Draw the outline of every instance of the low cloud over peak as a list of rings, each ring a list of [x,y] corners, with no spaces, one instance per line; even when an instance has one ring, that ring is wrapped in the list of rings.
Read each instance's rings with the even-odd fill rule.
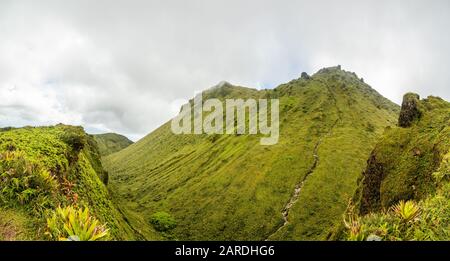
[[[193,97],[196,91],[205,89],[224,79],[238,85],[260,88],[272,88],[279,84],[299,77],[302,71],[312,73],[323,67],[342,63],[344,69],[356,72],[383,95],[399,103],[404,92],[413,91],[425,96],[434,95],[450,100],[450,75],[446,71],[450,66],[450,37],[447,32],[450,25],[450,3],[446,1],[309,1],[89,1],[19,1],[0,1],[0,122],[0,126],[41,125],[63,123],[83,125],[90,132],[120,132],[136,140],[174,116],[174,103]]]

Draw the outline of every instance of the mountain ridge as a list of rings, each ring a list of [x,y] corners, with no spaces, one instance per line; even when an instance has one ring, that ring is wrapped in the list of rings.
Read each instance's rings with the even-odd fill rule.
[[[175,136],[170,131],[169,122],[126,149],[105,158],[105,165],[111,176],[111,185],[117,193],[121,205],[126,206],[127,210],[139,216],[139,225],[144,224],[155,212],[164,211],[173,216],[179,225],[170,233],[172,237],[182,239],[263,240],[269,236],[273,239],[324,239],[338,222],[346,206],[347,198],[351,196],[356,185],[356,177],[362,170],[370,150],[364,143],[373,144],[385,127],[396,123],[399,107],[377,93],[353,74],[334,67],[308,77],[297,79],[271,90],[260,90],[226,86],[203,92],[205,98],[280,98],[280,141],[277,145],[265,147],[256,145],[257,135],[189,135]],[[285,229],[276,235],[269,235],[284,222],[282,212],[299,183],[314,164],[314,148],[322,136],[327,134],[329,129],[333,129],[333,136],[324,138],[317,152],[321,157],[317,167],[308,179],[290,213],[293,222]],[[325,192],[315,198],[312,188],[316,186],[325,186]],[[339,199],[327,194],[335,189]],[[346,152],[341,155],[335,150],[339,146]],[[319,199],[324,200],[321,205],[310,204]],[[341,185],[335,183],[341,174],[343,181]],[[343,170],[344,162],[351,171]],[[339,167],[333,167],[333,161],[338,162]],[[331,174],[327,174],[326,168],[331,168]],[[298,208],[302,204],[305,211]],[[253,219],[260,220],[256,224]]]
[[[138,238],[112,201],[107,186],[108,174],[103,168],[96,143],[91,136],[85,133],[82,127],[78,127],[59,124],[55,126],[11,128],[0,132],[0,210],[0,223],[6,222],[5,230],[0,227],[0,238],[5,237],[10,240],[20,239],[37,240],[49,239],[47,232],[49,232],[48,222],[52,213],[56,213],[58,207],[68,207],[76,209],[90,209],[90,217],[108,225],[109,240],[130,240]],[[8,225],[12,222],[12,226]]]
[[[204,98],[231,99],[280,99],[280,135],[278,143],[270,146],[259,145],[262,134],[220,134],[179,135],[172,134],[170,120],[134,144],[119,134],[87,135],[82,127],[62,125],[42,127],[0,128],[0,240],[74,240],[90,238],[83,234],[65,235],[62,226],[58,230],[58,214],[89,211],[89,221],[99,222],[94,230],[101,234],[102,239],[117,240],[387,240],[449,240],[450,219],[450,103],[438,97],[430,96],[424,99],[413,93],[405,94],[401,107],[385,98],[355,74],[337,66],[322,69],[312,75],[303,72],[300,77],[271,89],[260,90],[224,83],[202,92]],[[211,112],[203,111],[203,117]],[[112,143],[104,142],[112,137]]]

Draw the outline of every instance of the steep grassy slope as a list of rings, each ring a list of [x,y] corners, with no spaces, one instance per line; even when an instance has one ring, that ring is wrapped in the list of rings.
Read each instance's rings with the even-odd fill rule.
[[[114,133],[105,133],[107,134],[103,134],[93,135],[94,140],[97,142],[98,148],[102,157],[107,156],[111,154],[119,151],[127,147],[132,144],[134,143],[126,137],[122,135]]]
[[[385,127],[396,124],[399,107],[385,99],[352,73],[346,72],[337,67],[323,69],[311,77],[305,75],[273,90],[259,90],[224,85],[205,92],[203,98],[280,98],[280,138],[278,144],[271,146],[260,146],[260,135],[175,135],[170,131],[170,121],[136,143],[121,151],[105,158],[104,163],[110,174],[110,184],[120,204],[126,207],[126,211],[134,216],[127,217],[134,226],[142,229],[141,233],[152,238],[155,232],[149,224],[158,212],[166,212],[178,223],[175,228],[162,234],[165,238],[220,240],[253,240],[276,239],[289,240],[326,239],[333,227],[340,222],[347,205],[357,186],[356,182],[377,139],[383,132]]]
[[[429,97],[421,101],[416,94],[406,94],[404,100],[399,121],[401,127],[389,128],[371,154],[367,168],[360,183],[360,187],[355,197],[356,207],[352,207],[349,214],[355,222],[347,228],[344,239],[365,239],[370,235],[374,235],[383,240],[450,240],[450,234],[450,103],[436,97]],[[397,211],[391,207],[401,200],[412,200],[418,209],[419,216],[406,222],[404,217],[398,209],[406,209],[397,204]]]
[[[102,223],[106,223],[110,233],[110,239],[134,239],[134,233],[110,199],[109,193],[103,182],[106,174],[101,165],[98,149],[91,137],[85,134],[82,128],[62,125],[52,127],[28,127],[17,129],[3,129],[0,134],[0,239],[10,240],[33,239],[49,239],[43,234],[46,230],[46,219],[56,206],[79,206],[88,207],[96,218]]]

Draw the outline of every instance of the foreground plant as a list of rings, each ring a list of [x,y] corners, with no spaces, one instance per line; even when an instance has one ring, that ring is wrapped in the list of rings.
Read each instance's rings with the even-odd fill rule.
[[[358,216],[355,212],[354,206],[351,201],[350,201],[348,205],[348,210],[345,216],[343,221],[345,226],[348,230],[348,240],[353,241],[361,241],[365,239],[365,236],[363,230],[364,226],[362,225]]]
[[[50,207],[54,204],[51,199],[58,190],[58,183],[55,177],[47,170],[39,164],[28,159],[23,151],[6,151],[0,154],[0,203],[11,206],[22,205],[36,214],[40,215],[46,208]]]
[[[420,214],[420,209],[418,205],[415,202],[411,201],[404,201],[402,200],[392,207],[392,209],[396,216],[400,218],[404,223],[410,222],[416,219]]]
[[[103,239],[107,239],[109,234],[105,224],[100,225],[98,220],[94,216],[90,215],[89,210],[87,207],[83,209],[81,208],[78,209],[72,206],[68,206],[64,208],[58,207],[47,220],[47,230],[46,234],[53,240],[68,241],[93,241]]]

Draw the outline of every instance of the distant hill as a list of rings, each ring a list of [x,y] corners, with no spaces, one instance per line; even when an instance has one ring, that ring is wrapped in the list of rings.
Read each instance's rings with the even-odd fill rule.
[[[299,78],[270,90],[258,90],[235,86],[224,82],[204,92],[204,98],[280,98],[280,139],[277,145],[263,146],[259,144],[261,135],[173,135],[168,122],[132,146],[104,158],[104,164],[110,175],[110,188],[114,191],[115,199],[124,209],[132,226],[139,229],[148,239],[153,237],[153,228],[159,229],[154,219],[169,220],[171,225],[160,231],[166,239],[202,240],[324,240],[331,236],[336,227],[340,225],[349,200],[355,192],[358,179],[365,168],[367,159],[386,127],[396,126],[400,107],[383,97],[353,73],[342,70],[338,67],[324,68],[310,77],[305,73]]]
[[[387,129],[383,136],[378,142],[371,154],[368,161],[367,167],[362,176],[359,188],[355,196],[354,205],[349,207],[347,225],[341,238],[352,240],[364,240],[370,238],[380,240],[450,240],[450,103],[437,97],[430,97],[420,100],[418,95],[410,93],[405,95],[399,119],[399,126]]]
[[[106,224],[109,240],[131,240],[139,238],[135,231],[130,227],[117,207],[110,199],[111,197],[106,186],[108,175],[101,164],[100,157],[96,143],[81,127],[61,125],[50,127],[38,127],[8,128],[0,130],[0,240],[49,240],[47,222],[52,217],[52,213],[60,215],[56,207],[79,209],[89,209],[90,216],[85,219],[85,223],[78,224],[78,226],[85,225],[97,218],[99,224]],[[58,230],[64,234],[71,226]],[[83,236],[77,233],[77,239]],[[59,240],[58,236],[52,239]]]
[[[126,137],[122,135],[114,133],[105,133],[107,134],[103,134],[93,135],[94,139],[97,143],[101,156],[107,156],[114,153],[119,151],[127,147],[132,144],[134,143]]]

